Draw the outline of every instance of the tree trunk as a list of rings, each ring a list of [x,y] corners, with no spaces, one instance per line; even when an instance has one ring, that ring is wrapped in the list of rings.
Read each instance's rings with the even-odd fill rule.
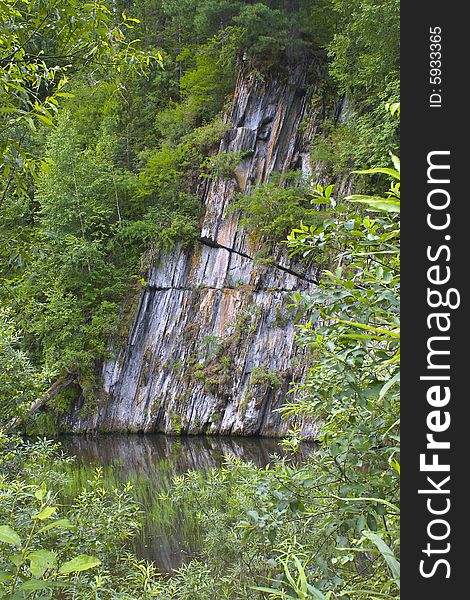
[[[24,415],[16,416],[7,423],[2,429],[3,433],[9,432],[20,424],[26,414],[28,415],[32,415],[39,411],[46,403],[71,384],[74,381],[75,375],[68,375],[67,377],[56,380],[45,393],[45,394],[36,399],[25,412],[25,415]]]

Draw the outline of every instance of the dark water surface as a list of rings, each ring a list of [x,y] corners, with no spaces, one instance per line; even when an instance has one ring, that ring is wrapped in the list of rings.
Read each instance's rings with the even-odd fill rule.
[[[178,437],[159,434],[149,435],[127,434],[104,434],[95,436],[65,435],[59,438],[65,453],[76,458],[75,462],[69,467],[71,476],[71,495],[79,491],[93,475],[96,466],[102,467],[105,484],[110,486],[129,481],[133,484],[135,496],[145,512],[143,528],[136,540],[135,548],[139,557],[154,561],[161,571],[169,572],[196,554],[201,544],[201,532],[197,530],[195,519],[190,512],[175,508],[166,495],[170,489],[173,478],[191,470],[196,470],[202,473],[213,467],[223,466],[225,456],[234,456],[246,462],[250,461],[261,468],[270,463],[274,454],[283,455],[282,448],[277,440],[263,438],[199,437]],[[313,445],[304,444],[301,450],[301,457],[313,452]]]

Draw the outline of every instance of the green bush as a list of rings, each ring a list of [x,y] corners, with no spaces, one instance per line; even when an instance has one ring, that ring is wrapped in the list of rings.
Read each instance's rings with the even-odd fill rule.
[[[274,243],[284,240],[289,232],[301,222],[311,225],[321,223],[325,216],[324,211],[320,210],[312,187],[309,182],[304,181],[300,172],[292,172],[285,174],[274,173],[270,181],[257,186],[247,194],[239,194],[236,199],[230,207],[231,211],[240,210],[242,214],[240,223],[243,228]]]
[[[331,127],[329,135],[315,143],[311,152],[311,157],[314,164],[318,162],[323,163],[329,168],[333,177],[342,176],[349,173],[354,166],[357,154],[358,136],[356,122],[344,124]]]
[[[261,367],[253,367],[250,378],[250,386],[260,386],[272,388],[272,389],[279,388],[281,384],[281,380],[275,371],[268,371]]]
[[[4,307],[0,307],[0,423],[6,422],[14,416],[22,405],[27,405],[34,400],[43,392],[47,382],[48,373],[39,371],[35,366],[30,357],[22,348],[22,338],[15,324],[11,311]]]
[[[239,41],[240,46],[250,59],[254,59],[258,61],[262,61],[269,64],[277,63],[280,59],[287,46],[291,41],[289,33],[288,20],[285,14],[281,10],[271,8],[263,3],[259,2],[254,4],[244,6],[240,11],[239,15],[233,19],[233,22],[241,28],[242,33]]]
[[[396,152],[398,148],[399,122],[384,107],[387,102],[392,102],[398,99],[399,93],[397,87],[393,85],[379,95],[377,102],[377,106],[362,114],[360,110],[352,111],[346,122],[337,124],[325,123],[327,134],[312,145],[311,154],[313,163],[320,162],[326,165],[332,177],[344,178],[358,165],[367,168],[377,164],[385,164],[389,159],[389,151]],[[356,188],[362,185],[362,181],[356,178],[355,183]]]
[[[128,557],[127,542],[139,528],[140,509],[132,498],[129,486],[110,490],[104,487],[101,474],[98,470],[93,479],[78,495],[67,510],[61,505],[60,494],[67,478],[61,468],[65,460],[61,455],[58,446],[46,441],[26,442],[17,438],[9,438],[2,435],[0,439],[0,493],[2,500],[0,504],[0,593],[1,597],[35,598],[40,591],[42,598],[117,598],[122,591],[128,593],[130,597],[140,597],[137,573]],[[130,578],[134,581],[135,590],[129,582]]]
[[[252,152],[245,152],[239,151],[232,153],[224,153],[222,152],[210,157],[207,157],[201,164],[202,175],[205,177],[212,178],[221,177],[226,179],[234,177],[234,173],[236,168],[243,159]]]
[[[205,45],[198,48],[196,55],[189,47],[179,56],[180,60],[194,62],[194,66],[185,70],[180,80],[180,88],[184,107],[187,114],[187,118],[191,124],[196,126],[209,121],[223,108],[227,94],[235,83],[235,49],[230,39],[214,37]]]

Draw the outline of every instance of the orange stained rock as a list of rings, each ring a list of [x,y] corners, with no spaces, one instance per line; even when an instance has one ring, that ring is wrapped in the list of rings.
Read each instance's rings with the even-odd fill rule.
[[[280,125],[282,121],[283,112],[281,107],[279,107],[274,124],[272,130],[271,134],[271,138],[266,160],[264,167],[264,171],[263,175],[264,179],[267,179],[269,172],[269,167],[271,160],[272,154],[274,150],[277,140]]]

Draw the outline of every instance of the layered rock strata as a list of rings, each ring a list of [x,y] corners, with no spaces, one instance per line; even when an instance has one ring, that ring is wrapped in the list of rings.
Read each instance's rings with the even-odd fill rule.
[[[283,404],[292,381],[301,379],[305,372],[305,358],[295,342],[293,325],[288,306],[293,291],[314,291],[317,275],[291,263],[281,250],[268,261],[256,260],[262,245],[240,229],[240,215],[227,209],[237,194],[267,180],[273,171],[299,170],[311,174],[310,154],[300,130],[309,102],[304,68],[300,66],[285,80],[264,82],[241,73],[237,83],[227,132],[221,142],[219,152],[246,152],[231,178],[218,178],[203,185],[204,214],[199,244],[188,251],[178,247],[169,255],[161,256],[151,269],[146,287],[142,291],[126,345],[114,350],[114,357],[103,364],[104,395],[97,408],[89,413],[78,403],[64,421],[64,427],[74,431],[98,430],[279,436],[285,435],[292,423],[282,419],[277,409]],[[325,117],[320,113],[308,115],[310,136],[314,135]],[[305,438],[316,436],[315,422],[298,423]]]

